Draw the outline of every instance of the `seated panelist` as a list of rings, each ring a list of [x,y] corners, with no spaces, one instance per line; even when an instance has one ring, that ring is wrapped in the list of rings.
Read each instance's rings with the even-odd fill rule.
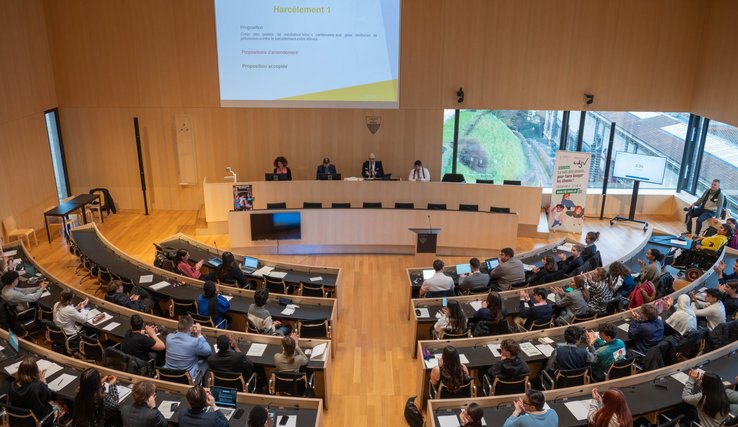
[[[278,156],[273,162],[274,168],[273,174],[283,174],[287,176],[286,180],[291,181],[292,179],[291,169],[287,167],[288,162],[286,158],[282,156]]]
[[[417,181],[426,182],[430,181],[430,174],[428,169],[423,166],[421,160],[415,160],[413,169],[410,171],[408,179],[410,181]]]
[[[374,153],[370,153],[368,159],[363,163],[362,170],[362,177],[367,178],[380,178],[384,176],[384,172],[381,160],[376,160],[376,157]]]
[[[336,174],[337,172],[335,165],[333,165],[328,157],[324,157],[322,164],[318,165],[316,173],[316,179],[320,179],[320,174]]]

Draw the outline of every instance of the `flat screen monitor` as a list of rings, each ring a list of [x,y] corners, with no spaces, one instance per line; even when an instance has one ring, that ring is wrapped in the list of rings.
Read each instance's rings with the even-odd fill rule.
[[[268,181],[287,181],[288,179],[288,175],[286,174],[269,173],[265,173],[265,180]]]
[[[422,270],[423,278],[424,280],[428,280],[429,279],[435,275],[435,270],[431,269],[425,269],[427,270]]]
[[[249,257],[245,256],[243,260],[243,267],[256,269],[258,266],[258,260],[257,258]]]
[[[463,274],[470,274],[471,272],[471,268],[470,264],[466,263],[462,263],[464,264],[460,264],[456,265],[456,274],[460,275]]]
[[[317,176],[319,180],[341,180],[341,174],[339,173],[321,173]]]
[[[210,392],[214,399],[217,406],[235,407],[237,403],[237,390],[234,388],[230,388],[215,386],[210,387]]]
[[[498,258],[493,258],[485,260],[486,265],[488,270],[491,271],[499,265],[499,261]]]
[[[617,178],[629,179],[656,184],[662,184],[664,177],[666,165],[666,157],[651,156],[625,152],[617,152],[613,172],[613,176]]]
[[[8,341],[10,345],[10,346],[17,354],[19,351],[19,344],[18,337],[13,331],[9,330],[8,333]]]
[[[301,219],[300,212],[283,212],[281,213],[255,213],[250,215],[251,233],[251,239],[255,241],[258,240],[297,240],[301,239]]]

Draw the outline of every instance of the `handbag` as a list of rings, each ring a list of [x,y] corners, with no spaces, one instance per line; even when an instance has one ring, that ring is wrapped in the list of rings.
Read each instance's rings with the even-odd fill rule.
[[[406,421],[409,426],[414,427],[425,427],[424,419],[422,415],[418,409],[415,404],[415,400],[416,396],[411,396],[407,401],[404,410],[404,416]]]

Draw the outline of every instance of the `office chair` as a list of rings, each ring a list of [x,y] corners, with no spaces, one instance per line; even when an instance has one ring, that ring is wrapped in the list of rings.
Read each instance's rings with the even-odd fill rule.
[[[170,308],[170,318],[177,319],[181,316],[184,316],[191,312],[199,312],[196,301],[192,300],[187,300],[172,298]]]
[[[239,392],[244,392],[255,393],[257,385],[256,377],[256,373],[252,374],[246,382],[241,373],[236,373],[210,370],[209,385],[211,387],[216,386],[236,389]]]
[[[616,361],[611,365],[607,372],[605,380],[607,381],[615,379],[624,378],[636,374],[635,363],[634,365],[635,359],[634,357],[627,357],[621,360]]]
[[[503,185],[514,185],[519,186],[523,183],[519,180],[503,180]]]
[[[322,203],[318,202],[303,202],[303,209],[318,209],[322,208]]]
[[[470,338],[472,337],[472,332],[470,328],[467,328],[466,330],[460,333],[453,333],[443,330],[437,333],[436,339],[439,340],[447,339]]]
[[[330,292],[322,285],[312,285],[304,282],[300,282],[298,289],[297,295],[302,296],[325,298],[329,297]]]
[[[382,208],[382,203],[380,202],[363,202],[363,208],[380,209]]]
[[[36,416],[30,409],[26,409],[18,408],[9,404],[7,395],[3,394],[0,398],[1,401],[0,406],[3,409],[5,422],[10,426],[19,426],[40,427],[54,414],[53,410],[43,418],[39,419]]]
[[[446,173],[442,178],[442,182],[453,182],[464,183],[465,181],[464,175],[462,174]]]
[[[263,278],[264,283],[264,287],[269,290],[270,293],[288,294],[288,288],[283,278],[274,278],[264,275]]]
[[[576,315],[570,320],[569,324],[574,324],[583,322],[593,320],[597,317],[597,313],[584,313],[586,314]]]
[[[478,179],[476,179],[476,183],[481,184],[494,184],[494,180]]]
[[[214,321],[211,316],[203,316],[193,312],[187,312],[192,317],[195,322],[199,323],[203,326],[214,328],[221,328],[222,325],[224,329],[227,327],[227,323],[226,319],[222,319],[217,325]]]
[[[35,229],[31,228],[23,228],[19,229],[15,220],[12,215],[7,217],[2,220],[2,224],[9,242],[11,242],[14,238],[17,240],[21,240],[26,239],[27,244],[29,248],[31,247],[30,236],[33,236],[36,246],[38,246],[38,243],[35,232]]]
[[[510,208],[499,207],[491,206],[490,208],[490,212],[493,213],[498,213],[507,214],[511,213]]]
[[[478,211],[479,209],[477,204],[460,204],[458,210],[461,211]]]
[[[446,204],[440,204],[428,203],[427,208],[429,210],[446,210],[447,208]]]
[[[87,336],[83,334],[80,334],[79,352],[84,360],[98,364],[102,363],[104,351],[105,350],[103,346],[97,338]],[[116,344],[115,347],[119,346],[121,344]]]
[[[458,391],[454,392],[451,391],[440,381],[436,390],[431,383],[429,388],[430,398],[433,399],[442,399],[465,398],[471,398],[476,397],[476,387],[473,378],[469,378],[466,383],[461,386]]]
[[[188,370],[183,370],[171,369],[160,367],[162,368],[156,368],[155,378],[159,380],[172,382],[191,386],[194,385],[192,377],[190,375]]]
[[[286,209],[286,202],[279,202],[277,203],[267,203],[267,209]]]
[[[284,395],[291,396],[310,397],[314,395],[314,375],[308,376],[306,372],[278,371],[274,371],[270,377],[268,385],[269,394],[274,395]]]
[[[555,325],[553,325],[553,320],[551,319],[547,321],[540,321],[542,322],[536,321],[532,322],[532,323],[528,331],[545,330],[543,329],[551,328]]]
[[[336,202],[332,203],[331,208],[336,208],[347,209],[351,208],[351,207],[350,203],[334,203]]]
[[[530,388],[529,380],[529,376],[525,376],[515,380],[503,380],[497,377],[492,378],[489,374],[485,374],[483,378],[483,390],[486,396],[494,396],[525,393]]]
[[[680,421],[685,417],[685,414],[680,414],[672,419],[668,418],[669,417],[664,414],[659,414],[658,418],[659,417],[665,419],[665,422],[657,425],[657,427],[672,427],[679,426]],[[729,425],[724,422],[723,426],[724,425]],[[733,425],[735,424],[730,424]]]
[[[46,330],[45,337],[47,342],[51,343],[52,349],[55,352],[69,356],[73,355],[69,342],[73,338],[78,335],[71,336],[67,336],[65,332],[52,321],[42,320],[42,324]]]
[[[400,202],[396,202],[394,207],[396,208],[394,209],[414,209],[414,203]]]
[[[542,373],[541,382],[545,390],[551,390],[561,388],[585,385],[589,384],[590,380],[589,374],[589,370],[586,366],[585,368],[568,370],[558,370],[553,373],[553,376],[543,368]]]
[[[321,321],[298,321],[296,329],[297,331],[297,335],[303,338],[310,338],[331,339],[331,329],[329,320],[323,320]]]

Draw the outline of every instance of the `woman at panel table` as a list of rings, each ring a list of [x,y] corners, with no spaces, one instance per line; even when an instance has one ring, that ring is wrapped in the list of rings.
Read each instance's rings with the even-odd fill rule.
[[[218,285],[211,281],[205,281],[203,288],[203,293],[199,296],[197,301],[198,305],[198,315],[210,317],[217,328],[226,329],[231,320],[225,313],[230,309],[230,303],[225,297],[219,294],[219,289]],[[221,324],[220,324],[223,319],[227,321]]]
[[[282,156],[280,156],[275,159],[273,163],[274,167],[274,174],[281,174],[286,175],[286,180],[291,181],[292,179],[291,169],[287,167],[288,162],[286,158]]]
[[[442,356],[438,361],[438,365],[433,368],[430,374],[430,381],[433,386],[437,388],[438,384],[441,383],[452,393],[458,392],[462,386],[468,382],[469,376],[466,366],[461,363],[459,354],[456,348],[452,346],[446,346],[443,351]]]
[[[410,181],[419,181],[426,182],[430,181],[430,174],[428,169],[422,166],[422,162],[419,160],[415,160],[413,169],[410,171],[408,179]]]
[[[533,273],[528,280],[529,285],[540,285],[562,279],[564,275],[563,271],[559,271],[557,263],[552,256],[544,256],[542,260],[542,267],[533,267]]]
[[[201,270],[204,260],[198,261],[193,267],[189,263],[190,254],[185,250],[181,249],[176,252],[175,263],[176,267],[180,274],[196,279],[200,279],[202,274],[200,270]]]

